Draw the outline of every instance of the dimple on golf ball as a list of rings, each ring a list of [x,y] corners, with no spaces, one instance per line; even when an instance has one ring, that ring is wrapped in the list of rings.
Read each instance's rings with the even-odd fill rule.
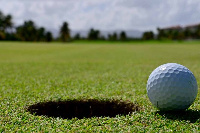
[[[184,110],[188,108],[194,101],[197,95],[198,89],[197,82],[193,74],[189,69],[182,65],[174,63],[168,63],[162,65],[158,67],[151,73],[147,82],[147,92],[150,102],[156,107],[161,110],[167,111],[180,110]]]

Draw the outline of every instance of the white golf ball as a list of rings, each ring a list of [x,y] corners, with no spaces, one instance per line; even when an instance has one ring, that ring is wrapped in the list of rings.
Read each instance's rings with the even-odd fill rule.
[[[158,67],[151,73],[147,82],[147,93],[150,100],[152,104],[156,107],[161,110],[167,111],[180,110],[184,110],[188,108],[194,101],[197,95],[198,89],[197,82],[193,74],[189,69],[182,65],[174,63],[168,63]]]

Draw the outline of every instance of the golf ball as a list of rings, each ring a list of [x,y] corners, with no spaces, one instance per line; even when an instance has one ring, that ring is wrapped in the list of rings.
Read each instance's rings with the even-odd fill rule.
[[[198,89],[197,82],[193,74],[189,69],[182,65],[174,63],[168,63],[162,65],[158,67],[151,73],[147,82],[147,92],[149,99],[154,106],[161,110],[167,111],[180,110],[184,110],[188,108],[194,101],[197,95]]]

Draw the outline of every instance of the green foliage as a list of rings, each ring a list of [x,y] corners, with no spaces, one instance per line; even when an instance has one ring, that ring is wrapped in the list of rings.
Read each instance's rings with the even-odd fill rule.
[[[29,20],[30,21],[25,21],[23,25],[21,25],[16,28],[16,38],[17,36],[18,40],[23,41],[52,41],[53,39],[52,34],[50,32],[46,32],[45,28],[43,27],[38,28],[33,21]]]
[[[12,20],[12,16],[10,15],[4,15],[0,10],[0,31],[5,32],[6,32],[7,29],[12,28],[13,24]]]
[[[98,30],[96,30],[92,28],[92,30],[91,28],[88,34],[88,38],[87,36],[88,40],[98,40],[100,37],[100,31]]]
[[[120,34],[120,40],[122,41],[126,41],[127,39],[126,32],[124,31],[123,30]]]
[[[36,36],[36,41],[45,41],[46,40],[45,37],[46,39],[45,33],[46,35],[45,31],[46,32],[44,27],[40,27],[42,28],[37,29]]]
[[[199,24],[195,33],[197,39],[200,39],[200,24]]]
[[[17,41],[15,40],[22,41],[52,41],[53,39],[52,34],[50,32],[46,32],[44,27],[38,28],[37,27],[34,22],[30,20],[31,21],[25,21],[24,24],[21,25],[16,27],[16,32],[14,32],[15,30],[13,28],[12,16],[10,15],[4,15],[0,10],[0,40],[4,40]]]
[[[80,40],[81,38],[80,33],[78,33],[74,36],[74,40]]]
[[[109,34],[108,36],[108,40],[113,41],[117,41],[118,40],[118,36],[116,32],[112,33],[114,34]]]
[[[4,32],[2,31],[0,31],[0,40],[4,40],[6,37]]]
[[[12,16],[10,15],[4,15],[0,10],[0,40],[6,40],[11,39],[12,41],[13,37],[12,33],[9,33],[8,30],[11,30],[13,27]]]
[[[70,30],[67,22],[64,22],[60,29],[60,37],[61,41],[66,42],[66,41],[70,41]]]
[[[152,106],[148,99],[146,91],[146,83],[149,75],[156,67],[164,63],[171,62],[182,64],[190,69],[195,75],[199,86],[200,72],[199,52],[200,46],[198,41],[194,44],[169,42],[162,43],[153,41],[148,41],[152,44],[138,45],[140,42],[131,45],[120,42],[118,45],[78,44],[74,43],[67,45],[62,45],[62,43],[52,43],[47,46],[46,43],[33,43],[15,42],[17,43],[4,42],[0,42],[0,132],[199,132],[200,112],[200,102],[199,93],[193,105],[186,112],[168,113],[160,112]],[[37,103],[41,103],[47,101],[55,101],[72,100],[74,99],[93,99],[102,100],[115,99],[125,101],[129,100],[133,103],[137,103],[142,109],[142,111],[138,111],[125,115],[119,115],[115,117],[96,117],[79,119],[75,118],[71,119],[63,119],[59,117],[53,118],[45,116],[37,116],[26,111],[26,108]]]
[[[37,30],[34,22],[30,20],[31,21],[25,21],[23,25],[17,27],[16,32],[18,38],[23,41],[36,41],[38,36],[37,35]]]
[[[181,40],[196,39],[200,39],[200,25],[196,25],[188,27],[184,27],[181,29],[172,29],[174,28],[170,29],[171,28],[167,29],[163,29],[157,28],[158,32],[157,39],[162,40],[162,39],[177,40]]]
[[[51,32],[47,32],[45,37],[45,41],[50,42],[53,40],[53,37]]]
[[[142,38],[144,40],[153,40],[154,38],[154,33],[151,31],[146,31],[148,32],[144,32]]]

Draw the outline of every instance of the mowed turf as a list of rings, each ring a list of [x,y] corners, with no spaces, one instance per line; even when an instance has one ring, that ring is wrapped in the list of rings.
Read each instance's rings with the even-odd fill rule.
[[[199,86],[200,76],[200,45],[196,44],[167,43],[161,44],[157,43],[145,44],[125,44],[121,43],[115,44],[89,44],[73,43],[69,44],[59,43],[40,43],[0,42],[0,132],[92,132],[159,132],[196,132],[200,131],[200,110],[200,95],[199,93],[193,105],[185,112],[180,112],[170,113],[160,112],[152,106],[148,99],[146,91],[146,83],[149,75],[155,68],[162,64],[170,62],[175,62],[183,65],[190,69],[194,74]],[[58,109],[62,100],[62,106],[68,101],[82,101],[78,104],[82,104],[89,99],[94,107],[101,106],[102,112],[104,108],[111,112],[115,113],[116,106],[120,105],[119,111],[123,109],[119,102],[133,104],[131,107],[138,107],[127,115],[121,114],[112,117],[106,116],[98,116],[98,115],[80,119],[76,118],[65,119],[61,117],[51,117],[30,112],[28,108],[39,104],[46,103],[46,105],[39,107],[48,112],[46,108],[51,109],[50,107],[46,107],[48,102],[58,102]],[[104,105],[113,101],[117,101],[112,109]]]

